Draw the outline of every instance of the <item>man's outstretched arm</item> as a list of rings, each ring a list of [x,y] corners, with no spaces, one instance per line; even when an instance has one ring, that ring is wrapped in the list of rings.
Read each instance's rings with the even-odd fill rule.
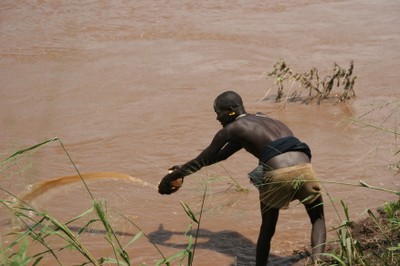
[[[209,146],[204,150],[195,158],[189,161],[181,166],[175,166],[170,169],[171,170],[161,181],[159,187],[159,193],[164,194],[170,194],[177,191],[180,188],[172,185],[171,184],[172,181],[179,179],[196,172],[202,168],[202,167],[207,166],[226,159],[234,153],[241,149],[241,146],[227,142],[226,132],[222,128],[215,136],[213,140]]]

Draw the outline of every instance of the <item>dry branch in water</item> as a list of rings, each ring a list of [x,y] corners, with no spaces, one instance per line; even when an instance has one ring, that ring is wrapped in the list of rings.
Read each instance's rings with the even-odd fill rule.
[[[324,99],[328,99],[332,91],[336,87],[340,91],[334,96],[338,102],[346,101],[355,97],[355,93],[353,88],[356,76],[352,77],[354,66],[353,61],[350,61],[349,69],[345,70],[335,63],[332,76],[327,76],[321,81],[318,73],[318,69],[314,67],[309,71],[304,73],[294,73],[287,65],[284,60],[280,60],[275,64],[272,72],[264,73],[264,77],[275,77],[275,81],[274,83],[277,87],[277,94],[275,100],[276,102],[280,102],[286,93],[286,100],[293,101],[303,100],[305,102],[309,102],[317,98],[319,104]],[[308,96],[302,98],[302,94],[304,90],[308,91]],[[264,100],[272,89],[270,89],[263,98]],[[284,87],[284,84],[290,84],[289,88]]]

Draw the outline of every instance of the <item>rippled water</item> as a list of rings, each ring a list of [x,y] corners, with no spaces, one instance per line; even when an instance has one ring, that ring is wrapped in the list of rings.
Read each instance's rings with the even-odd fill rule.
[[[398,73],[400,62],[400,26],[398,20],[400,5],[397,1],[213,1],[18,1],[4,1],[0,2],[0,152],[3,158],[18,150],[56,136],[60,138],[81,173],[118,172],[148,183],[102,178],[89,181],[89,186],[96,197],[105,198],[111,218],[124,241],[128,241],[137,230],[120,217],[121,212],[139,225],[168,256],[186,247],[188,239],[182,235],[190,221],[179,204],[182,200],[195,210],[200,210],[205,181],[218,176],[208,187],[195,265],[253,265],[260,220],[257,192],[249,184],[246,175],[258,162],[242,151],[225,162],[204,169],[185,180],[184,187],[172,196],[159,196],[154,188],[170,166],[182,163],[192,158],[208,145],[219,126],[212,108],[213,99],[224,90],[235,90],[242,95],[249,112],[262,111],[287,123],[299,137],[312,147],[314,167],[320,178],[329,181],[355,183],[361,180],[373,185],[399,190],[399,177],[388,166],[399,161],[394,154],[398,146],[393,134],[350,123],[352,118],[362,117],[367,123],[394,129],[398,123],[398,110],[392,106],[376,108],[399,98]],[[273,80],[262,77],[280,59],[284,59],[294,71],[303,72],[317,66],[321,76],[330,75],[335,62],[347,69],[350,60],[354,60],[357,100],[348,104],[275,104],[272,100],[259,101],[273,84]],[[58,142],[52,142],[10,168],[2,169],[0,186],[16,194],[22,193],[26,186],[64,176],[76,175],[76,171]],[[303,250],[309,243],[310,226],[303,207],[294,205],[281,213],[277,231],[272,244],[272,262],[276,265],[290,265],[292,250]],[[57,183],[33,199],[34,206],[45,209],[62,220],[70,219],[90,206],[90,198],[80,181],[63,185]],[[359,219],[366,208],[375,208],[385,201],[396,199],[392,194],[325,182],[325,187],[334,203],[325,196],[328,229],[340,223],[334,208],[340,198],[347,203],[354,219]],[[142,237],[128,249],[133,265],[144,263],[151,265],[161,257],[146,238]],[[100,232],[84,235],[88,246],[98,256],[112,255]],[[231,177],[248,189],[249,193],[237,192],[231,188]],[[65,264],[81,262],[81,258],[64,255]],[[9,231],[10,223],[2,222],[1,232]],[[1,221],[7,214],[3,207]]]

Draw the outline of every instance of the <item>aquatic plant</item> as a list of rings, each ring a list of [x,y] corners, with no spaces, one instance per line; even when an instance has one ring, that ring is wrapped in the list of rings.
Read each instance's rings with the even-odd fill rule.
[[[337,102],[345,101],[355,97],[354,85],[356,76],[352,77],[354,66],[353,61],[350,61],[350,67],[346,70],[342,68],[335,62],[332,75],[327,76],[321,80],[317,68],[313,67],[307,72],[303,73],[296,73],[288,66],[284,60],[280,60],[273,66],[273,70],[270,72],[263,73],[263,77],[268,78],[273,77],[277,90],[277,94],[275,98],[275,102],[280,102],[286,92],[286,101],[294,101],[301,100],[308,103],[316,98],[319,104],[322,100],[329,98],[335,87],[340,91],[335,96]],[[267,91],[262,100],[266,99],[272,89],[272,88]],[[308,95],[302,98],[303,90],[308,91]],[[289,88],[286,88],[286,84],[289,84]]]

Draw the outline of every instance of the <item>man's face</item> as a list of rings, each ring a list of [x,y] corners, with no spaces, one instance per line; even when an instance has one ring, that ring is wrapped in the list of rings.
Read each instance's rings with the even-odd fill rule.
[[[220,122],[223,127],[224,127],[233,121],[234,121],[234,117],[228,114],[232,113],[230,112],[232,111],[220,109],[218,106],[214,105],[214,110],[217,115],[216,119]]]

